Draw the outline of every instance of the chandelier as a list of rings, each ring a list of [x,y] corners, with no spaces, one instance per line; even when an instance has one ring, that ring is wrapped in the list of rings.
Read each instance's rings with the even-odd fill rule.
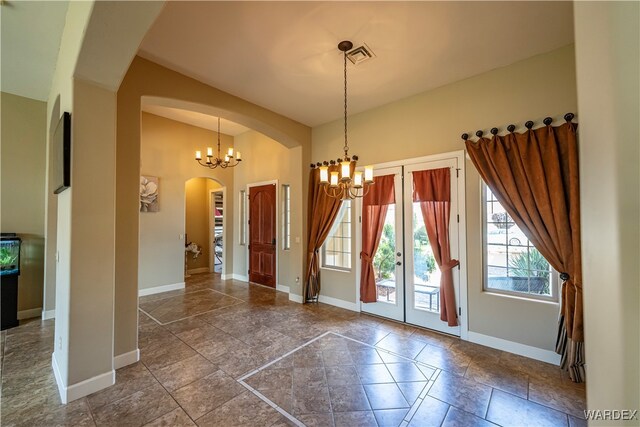
[[[349,156],[349,152],[347,132],[347,52],[353,48],[353,43],[349,41],[343,41],[338,44],[338,49],[343,52],[344,66],[344,156],[335,160],[320,162],[311,165],[312,168],[319,168],[320,174],[320,183],[326,193],[329,197],[346,200],[364,197],[370,191],[370,186],[374,184],[372,166],[366,166],[364,170],[364,177],[362,171],[356,171],[358,155]]]
[[[202,162],[202,155],[201,151],[196,151],[195,160],[202,166],[212,169],[219,167],[221,168],[234,167],[238,165],[242,161],[240,152],[237,152],[234,158],[234,151],[233,147],[229,147],[226,155],[221,159],[220,138],[220,117],[218,117],[217,122],[218,127],[217,136],[217,156],[213,159],[213,149],[210,147],[207,148],[207,159],[205,163]]]

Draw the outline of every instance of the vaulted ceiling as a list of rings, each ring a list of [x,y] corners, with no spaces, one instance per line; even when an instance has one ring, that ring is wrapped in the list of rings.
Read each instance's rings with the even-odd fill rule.
[[[0,6],[1,24],[1,77],[0,81],[2,91],[25,97],[40,100],[47,100],[56,64],[69,1],[3,1]]]
[[[314,126],[339,118],[343,107],[343,57],[336,47],[339,41],[349,39],[357,46],[364,43],[374,51],[376,58],[358,65],[349,65],[349,113],[356,113],[528,58],[573,43],[572,2],[217,2],[189,2],[173,1],[168,3],[142,43],[139,55],[310,126]]]

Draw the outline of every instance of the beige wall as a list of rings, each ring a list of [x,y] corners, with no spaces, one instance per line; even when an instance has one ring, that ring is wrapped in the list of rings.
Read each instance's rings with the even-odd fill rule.
[[[138,241],[139,237],[138,216],[138,191],[140,168],[141,103],[143,97],[163,101],[172,106],[189,109],[222,117],[257,130],[289,146],[302,146],[303,163],[309,163],[311,136],[310,128],[280,115],[144,59],[135,57],[118,91],[117,155],[116,206],[116,302],[118,309],[115,314],[115,354],[119,355],[135,350],[137,345]],[[302,183],[308,182],[308,176],[304,173],[301,178]]]
[[[302,277],[303,266],[300,261],[303,255],[301,243],[304,239],[302,227],[303,208],[302,185],[301,175],[308,172],[304,167],[308,162],[302,162],[302,147],[288,148],[276,141],[260,133],[253,131],[249,131],[235,137],[236,149],[242,153],[243,160],[241,165],[234,169],[234,182],[236,190],[233,194],[233,205],[238,208],[240,202],[239,193],[241,189],[247,191],[247,185],[276,180],[278,181],[277,196],[277,212],[278,284],[289,287],[291,292],[297,295],[301,295],[301,288],[296,278]],[[247,255],[247,246],[240,245],[239,237],[240,233],[240,222],[239,217],[234,222],[233,242],[234,252],[234,274],[246,277],[248,268]],[[288,251],[283,249],[282,240],[283,231],[282,211],[283,207],[282,184],[289,184],[291,188],[291,247]]]
[[[139,213],[140,228],[138,282],[140,289],[144,289],[184,282],[184,237],[186,231],[190,240],[195,241],[202,246],[207,246],[209,237],[205,233],[208,225],[202,225],[207,218],[207,201],[205,180],[192,180],[192,178],[205,177],[214,179],[233,193],[233,172],[229,169],[219,169],[211,170],[201,166],[194,161],[194,154],[197,149],[203,151],[215,142],[215,132],[143,112],[142,117],[140,156],[141,174],[159,177],[159,197],[160,211],[153,213]],[[196,239],[185,225],[185,215],[186,187],[198,184],[202,234]],[[195,265],[190,257],[189,269],[208,266],[208,248],[205,253],[196,260],[203,265]],[[231,247],[226,252],[227,269],[231,269],[233,256]],[[222,135],[222,146],[233,145],[233,138],[227,135]],[[231,205],[229,214],[233,217],[233,210]]]
[[[589,409],[640,409],[640,274],[638,261],[640,257],[640,175],[640,131],[638,121],[640,114],[640,54],[639,35],[640,9],[638,2],[575,2],[576,48],[580,127],[581,210],[585,337],[587,380],[587,403]],[[637,419],[626,423],[607,420],[593,421],[589,425],[638,425]]]
[[[113,369],[113,339],[115,231],[115,151],[116,98],[115,93],[79,79],[74,79],[74,111],[72,153],[72,175],[71,212],[72,227],[70,251],[70,288],[72,305],[69,314],[69,365],[73,367],[69,374],[69,384],[75,384]]]
[[[195,260],[192,255],[187,255],[187,266],[188,270],[209,268],[210,245],[209,242],[210,234],[209,229],[210,193],[208,183],[211,180],[203,178],[194,178],[187,181],[185,185],[185,230],[187,238],[186,242],[193,242],[197,244],[201,247],[201,253]]]
[[[18,311],[37,309],[42,307],[44,267],[45,176],[46,118],[46,103],[2,92],[0,96],[1,126],[1,199],[0,228],[2,232],[17,232],[22,239],[21,260],[21,270],[18,289]]]
[[[70,385],[69,378],[71,370],[69,363],[70,332],[71,220],[71,194],[74,189],[68,189],[58,195],[53,194],[53,185],[50,181],[47,185],[46,203],[45,286],[45,299],[44,310],[56,310],[54,357],[59,370],[62,383],[58,387]],[[51,137],[63,111],[73,113],[74,99],[73,74],[89,19],[95,2],[70,2],[67,12],[65,24],[47,105],[47,176],[50,176],[51,163],[50,154]],[[74,144],[72,135],[72,156]],[[72,127],[76,119],[72,118]],[[83,364],[90,365],[90,360]],[[72,171],[72,185],[74,180]]]
[[[373,164],[459,150],[464,148],[460,135],[465,132],[472,134],[479,129],[489,130],[492,126],[500,126],[503,130],[510,123],[521,124],[530,119],[539,121],[546,116],[561,117],[565,112],[576,112],[575,66],[573,45],[572,45],[501,68],[350,117],[349,122],[349,139],[352,153],[360,156],[362,164]],[[556,304],[493,295],[482,291],[482,259],[480,178],[468,160],[466,167],[467,270],[469,327],[471,331],[548,350],[554,349],[558,308]],[[313,128],[312,162],[337,157],[342,146],[343,122],[340,120]],[[355,303],[355,274],[322,270],[322,294]],[[351,264],[356,265],[355,253]]]
[[[161,9],[163,2],[86,2],[70,2],[47,106],[47,125],[53,126],[65,110],[72,113],[71,188],[61,193],[52,204],[52,196],[47,195],[46,301],[45,310],[49,310],[50,295],[55,292],[55,307],[54,368],[63,403],[110,386],[113,380],[115,233],[115,192],[116,96],[115,92],[143,36]],[[77,75],[79,66],[82,72],[82,80]],[[53,272],[56,280],[50,280]]]

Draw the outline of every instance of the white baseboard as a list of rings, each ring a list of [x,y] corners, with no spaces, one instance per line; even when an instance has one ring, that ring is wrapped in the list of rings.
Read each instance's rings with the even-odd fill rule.
[[[468,341],[523,356],[538,360],[555,365],[559,365],[560,363],[561,356],[553,351],[541,349],[539,348],[503,339],[469,331],[468,334]]]
[[[221,280],[229,280],[233,279],[234,274],[221,274]]]
[[[72,385],[67,388],[67,403],[89,395],[115,384],[115,370],[112,370]]]
[[[322,295],[319,295],[319,302],[334,306],[356,312],[360,312],[360,308],[358,304]]]
[[[140,350],[136,348],[136,350],[115,356],[113,364],[116,370],[121,368],[135,363],[140,360]]]
[[[288,286],[277,284],[276,286],[276,290],[279,291],[287,293],[290,293],[290,287]]]
[[[249,282],[248,276],[244,275],[236,274],[232,274],[230,278],[233,280],[235,280],[243,282]]]
[[[20,320],[29,319],[34,318],[41,317],[43,312],[41,307],[37,308],[18,311],[17,315],[17,319]]]
[[[303,300],[301,295],[297,295],[295,294],[289,293],[289,300],[298,303],[303,303]]]
[[[67,388],[62,378],[57,362],[54,351],[52,354],[52,367],[57,385],[60,397],[63,404],[67,404]]]
[[[170,291],[184,289],[185,285],[184,281],[179,283],[171,284],[148,288],[139,289],[139,297],[144,296],[156,294]]]
[[[188,275],[189,274],[193,274],[208,273],[210,272],[209,267],[202,267],[200,268],[191,269],[187,270]]]
[[[47,320],[56,318],[55,317],[55,309],[51,310],[43,310],[41,314],[42,321],[43,320]]]
[[[89,395],[115,384],[115,370],[111,370],[102,374],[93,377],[67,387],[62,380],[58,364],[54,353],[52,356],[52,366],[54,371],[54,375],[57,383],[62,403],[65,404]]]

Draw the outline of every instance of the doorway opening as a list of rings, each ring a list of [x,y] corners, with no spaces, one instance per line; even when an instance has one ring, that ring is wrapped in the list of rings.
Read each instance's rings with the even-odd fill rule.
[[[222,274],[224,263],[224,210],[224,189],[212,191],[210,194],[210,205],[209,224],[210,236],[209,240],[210,246],[209,266],[211,272]]]
[[[224,214],[225,193],[226,189],[218,182],[209,178],[192,178],[185,182],[185,277],[195,274],[204,273],[215,273],[224,275],[225,271],[224,254],[225,229]]]
[[[380,165],[375,166],[375,176],[393,175],[395,203],[386,206],[379,245],[372,259],[375,279],[377,301],[372,303],[360,303],[360,309],[364,312],[458,336],[466,332],[466,304],[465,247],[463,154],[458,152]],[[456,308],[458,312],[458,326],[452,327],[440,319],[443,301],[440,289],[441,272],[435,257],[426,227],[420,202],[414,202],[414,172],[433,170],[448,169],[450,176],[450,187],[449,241],[451,258],[460,260],[460,266],[452,268]],[[362,236],[365,231],[362,225],[362,200],[358,200],[357,253],[362,250]],[[359,293],[361,269],[357,270],[357,288]]]

